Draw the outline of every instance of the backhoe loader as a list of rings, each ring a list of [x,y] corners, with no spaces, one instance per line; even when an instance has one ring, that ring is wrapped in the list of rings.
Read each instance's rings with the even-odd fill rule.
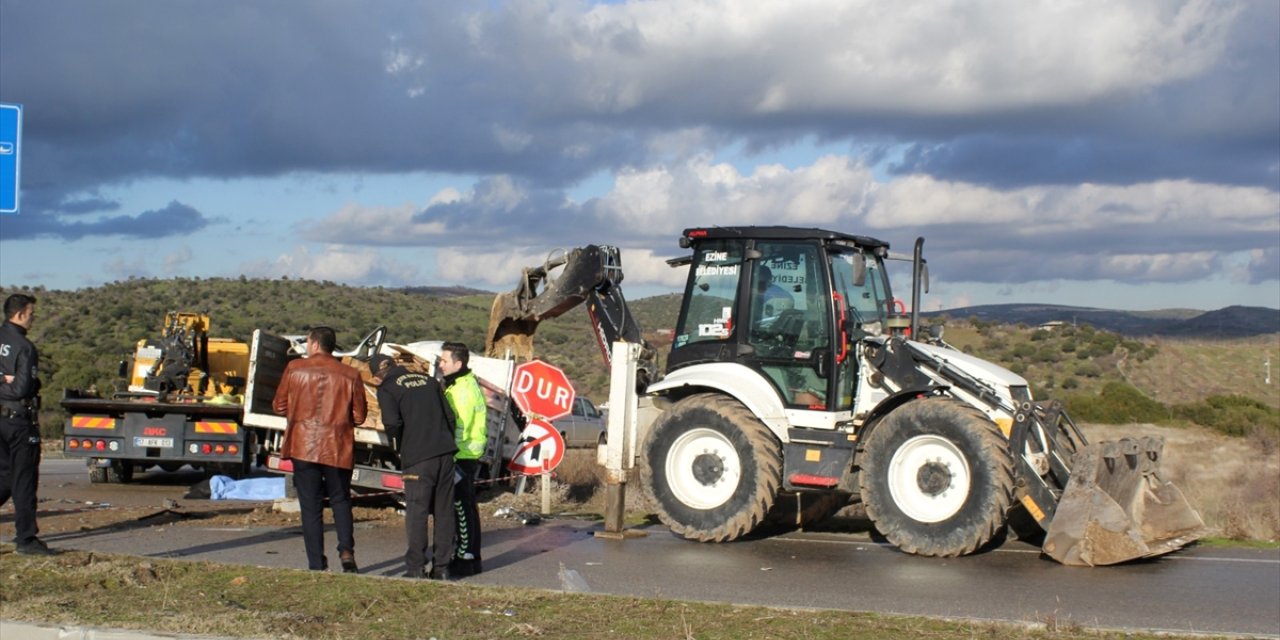
[[[1058,402],[1036,399],[1024,377],[955,349],[942,340],[940,326],[922,330],[918,312],[928,279],[921,237],[910,255],[891,254],[887,241],[821,229],[768,226],[686,228],[678,243],[691,254],[668,262],[686,270],[688,279],[664,373],[623,299],[621,255],[616,247],[592,245],[553,255],[545,264],[525,270],[516,289],[495,298],[486,343],[489,357],[531,358],[536,325],[585,303],[606,360],[615,341],[640,345],[635,390],[644,409],[633,433],[641,483],[656,502],[661,520],[677,534],[695,541],[724,542],[785,527],[805,526],[859,499],[879,533],[906,553],[943,557],[966,555],[999,544],[1008,532],[1042,541],[1045,554],[1067,565],[1108,565],[1170,552],[1205,535],[1205,526],[1179,490],[1161,477],[1162,440],[1142,437],[1090,444]],[[893,295],[886,260],[909,261],[912,273],[910,312]]]

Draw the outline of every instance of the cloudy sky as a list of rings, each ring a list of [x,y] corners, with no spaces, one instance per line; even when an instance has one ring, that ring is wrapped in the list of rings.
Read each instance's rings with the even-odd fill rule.
[[[1280,307],[1280,5],[1273,0],[989,0],[883,0],[417,1],[0,0],[0,102],[24,105],[21,211],[0,219],[0,285],[74,289],[132,277],[280,277],[387,286],[466,285],[497,291],[513,288],[521,266],[539,263],[551,249],[597,243],[621,246],[630,298],[680,289],[683,275],[662,262],[680,253],[676,237],[687,226],[770,224],[815,226],[880,237],[904,252],[922,235],[933,275],[928,310],[990,303],[1039,302],[1126,309],[1215,308],[1236,304]]]

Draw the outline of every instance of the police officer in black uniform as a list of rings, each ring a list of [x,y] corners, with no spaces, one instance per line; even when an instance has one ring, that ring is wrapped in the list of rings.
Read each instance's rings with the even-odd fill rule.
[[[439,580],[451,580],[450,563],[454,554],[455,515],[454,510],[454,455],[458,448],[454,439],[453,414],[437,381],[430,376],[410,371],[385,354],[375,354],[368,363],[377,383],[377,397],[385,432],[395,443],[400,457],[404,484],[407,549],[405,556],[406,578],[423,578],[429,546],[427,531],[428,515],[434,513],[432,569],[426,577]]]
[[[36,298],[25,294],[13,294],[6,299],[3,308],[6,320],[0,327],[0,507],[12,497],[15,502],[16,553],[30,555],[53,555],[53,551],[37,537],[38,528],[36,522],[38,471],[41,455],[41,440],[37,423],[39,405],[38,352],[26,335],[34,320]]]

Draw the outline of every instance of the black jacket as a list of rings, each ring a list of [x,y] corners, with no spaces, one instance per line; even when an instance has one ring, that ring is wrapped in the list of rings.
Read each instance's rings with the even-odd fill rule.
[[[401,458],[402,469],[432,457],[454,454],[457,450],[453,432],[454,418],[437,381],[428,375],[410,372],[402,366],[393,366],[378,387],[377,396],[383,425],[388,436],[396,442]]]
[[[0,404],[13,408],[18,406],[33,407],[40,387],[38,376],[38,354],[35,346],[26,336],[26,329],[6,320],[0,327]],[[11,375],[15,378],[12,383],[5,383],[2,375]]]

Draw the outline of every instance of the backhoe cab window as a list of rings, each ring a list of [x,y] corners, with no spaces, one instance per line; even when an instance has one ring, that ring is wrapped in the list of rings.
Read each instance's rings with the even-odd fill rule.
[[[786,405],[810,408],[825,406],[827,385],[814,368],[814,353],[829,346],[830,297],[822,272],[824,262],[815,243],[779,242],[757,242],[756,249],[762,254],[754,262],[749,301],[751,330],[746,336],[757,365],[776,387]]]
[[[736,325],[733,313],[739,279],[743,269],[742,260],[742,247],[740,242],[719,241],[702,244],[694,255],[691,268],[689,295],[679,322],[674,347],[678,348],[693,343],[728,339],[732,335]]]
[[[850,323],[873,335],[882,334],[884,321],[890,304],[883,264],[874,256],[865,254],[866,276],[861,286],[855,285],[854,266],[857,254],[851,251],[831,255],[831,262],[833,285],[836,293],[843,297],[847,308],[846,314]]]

